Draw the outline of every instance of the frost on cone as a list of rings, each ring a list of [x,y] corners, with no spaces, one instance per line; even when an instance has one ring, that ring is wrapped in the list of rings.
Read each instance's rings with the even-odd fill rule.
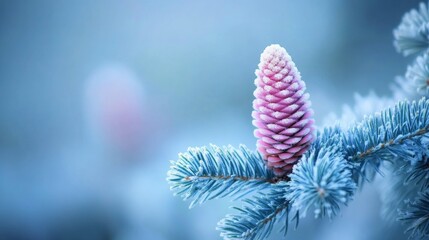
[[[305,83],[301,80],[301,76],[290,56],[285,49],[276,44],[268,46],[261,55],[260,62],[255,73],[257,77],[255,80],[256,89],[254,92],[255,99],[253,103],[253,125],[258,128],[253,132],[257,139],[257,148],[266,161],[267,166],[273,169],[276,175],[281,176],[290,173],[294,164],[298,161],[301,156],[308,148],[314,137],[314,121],[312,117],[313,112],[310,107],[309,95],[305,91]]]

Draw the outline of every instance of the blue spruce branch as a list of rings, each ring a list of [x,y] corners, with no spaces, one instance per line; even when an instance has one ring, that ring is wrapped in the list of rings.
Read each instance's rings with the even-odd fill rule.
[[[425,156],[419,161],[413,165],[406,164],[403,168],[406,173],[407,176],[404,181],[405,184],[420,186],[420,191],[424,191],[425,189],[429,189],[429,150],[427,147],[425,151]]]
[[[407,71],[405,75],[410,85],[412,85],[414,90],[418,93],[422,92],[424,93],[428,93],[429,89],[429,53],[427,52],[422,55],[417,57],[414,63],[410,66],[408,66]]]
[[[428,147],[427,141],[423,140],[428,138],[429,124],[429,101],[423,98],[420,101],[411,103],[407,102],[401,102],[394,107],[381,112],[375,116],[370,116],[358,124],[350,128],[346,133],[344,139],[347,160],[356,166],[355,170],[365,177],[366,166],[372,166],[377,170],[382,161],[390,161],[396,157],[400,157],[415,162],[422,158],[421,154],[424,149]]]
[[[429,149],[426,149],[425,157],[420,161],[413,165],[406,161],[398,161],[391,165],[393,166],[388,166],[390,174],[385,178],[386,180],[382,188],[386,190],[382,193],[382,203],[383,201],[382,211],[383,215],[387,220],[394,221],[398,219],[397,212],[406,213],[410,207],[409,203],[418,197],[421,192],[428,190],[429,184],[429,165],[427,155]]]
[[[420,194],[414,201],[409,203],[408,209],[401,213],[400,221],[401,220],[409,223],[410,226],[406,230],[411,233],[410,237],[412,238],[427,239],[429,236],[429,189],[428,189]]]
[[[262,194],[254,198],[243,200],[247,204],[241,208],[233,207],[240,213],[232,215],[228,215],[218,223],[217,229],[221,232],[221,236],[225,239],[243,239],[247,240],[260,239],[265,239],[271,232],[275,223],[280,222],[281,219],[285,218],[285,224],[283,228],[286,234],[288,228],[289,216],[291,209],[290,202],[286,199],[285,190],[286,189],[284,184],[279,183],[279,185],[271,188],[270,192]],[[294,219],[298,220],[297,215]]]
[[[400,24],[397,29],[394,30],[394,35],[395,39],[394,44],[397,50],[407,56],[414,53],[421,52],[425,52],[429,47],[429,9],[427,4],[421,3],[418,9],[414,9],[404,15]]]
[[[288,197],[295,207],[301,211],[304,217],[308,209],[314,207],[314,212],[316,217],[322,217],[326,215],[331,218],[338,214],[341,204],[346,205],[351,200],[356,188],[356,185],[352,178],[351,167],[344,158],[340,148],[335,146],[318,149],[317,152],[310,150],[308,154],[304,155],[295,167],[293,172],[290,176],[291,180],[288,183]]]
[[[190,206],[191,209],[195,204],[204,202],[211,199],[238,195],[242,196],[250,192],[266,188],[270,184],[278,181],[271,171],[267,170],[259,153],[250,151],[243,144],[237,150],[231,146],[221,148],[212,144],[210,147],[194,148],[189,148],[187,152],[179,155],[179,160],[173,161],[167,178],[173,190],[185,200],[192,199]]]
[[[271,232],[275,223],[283,223],[283,229],[287,230],[292,210],[298,225],[299,215],[304,216],[310,208],[314,209],[316,217],[334,217],[340,210],[341,205],[346,205],[352,199],[357,187],[362,187],[364,181],[371,181],[377,172],[381,173],[382,168],[389,164],[387,177],[388,181],[384,208],[388,213],[401,212],[399,219],[408,224],[411,237],[426,238],[429,233],[429,100],[420,97],[429,94],[429,9],[427,4],[422,3],[418,9],[405,14],[400,25],[394,32],[396,49],[405,55],[420,53],[396,86],[394,99],[384,99],[372,111],[391,104],[401,98],[420,99],[412,102],[405,101],[397,103],[394,107],[373,114],[357,123],[351,123],[347,130],[339,127],[326,127],[317,133],[316,139],[294,167],[292,173],[285,177],[276,177],[272,171],[266,168],[262,156],[257,152],[252,152],[243,145],[236,149],[230,146],[221,148],[216,146],[197,148],[189,148],[187,152],[180,154],[178,161],[173,161],[167,178],[173,191],[184,199],[191,200],[190,208],[211,199],[226,197],[240,198],[255,193],[244,200],[245,205],[239,208],[237,214],[229,215],[218,223],[217,229],[221,231],[221,236],[226,239],[265,239]],[[361,115],[369,113],[367,109],[351,108],[356,119]],[[364,101],[378,99],[372,96],[371,99],[362,98],[358,101]]]
[[[254,239],[266,237],[271,231],[273,224],[284,215],[289,212],[292,206],[298,211],[306,212],[309,208],[314,207],[316,216],[322,216],[334,217],[339,211],[341,205],[346,205],[352,198],[359,181],[352,177],[352,172],[364,173],[364,169],[373,162],[376,167],[384,161],[389,162],[393,159],[405,160],[414,164],[419,163],[429,146],[428,136],[429,126],[429,100],[423,99],[417,102],[400,102],[396,106],[369,117],[345,131],[337,127],[325,129],[317,134],[317,138],[308,151],[294,168],[288,179],[277,178],[270,170],[266,168],[260,155],[242,146],[238,149],[231,147],[220,148],[213,145],[209,148],[191,148],[185,153],[180,155],[178,161],[173,162],[168,177],[172,190],[185,199],[192,199],[191,207],[198,203],[202,203],[207,200],[221,197],[243,195],[253,192],[258,191],[259,197],[246,199],[247,205],[238,209],[241,214],[229,215],[219,223],[218,229],[222,231],[221,235],[226,239]]]

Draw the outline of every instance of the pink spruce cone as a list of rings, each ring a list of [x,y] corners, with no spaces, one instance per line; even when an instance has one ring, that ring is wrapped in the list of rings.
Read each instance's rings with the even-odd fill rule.
[[[297,163],[301,156],[309,147],[314,137],[314,121],[312,117],[313,113],[310,107],[309,94],[305,92],[306,87],[304,81],[301,80],[301,76],[292,59],[285,49],[276,44],[268,46],[261,55],[259,66],[255,73],[257,77],[255,80],[256,89],[253,94],[256,98],[253,102],[254,111],[251,113],[254,119],[252,123],[257,128],[254,132],[255,137],[257,137],[257,148],[266,161],[267,166],[273,170],[277,176],[282,176],[291,172],[293,165]]]

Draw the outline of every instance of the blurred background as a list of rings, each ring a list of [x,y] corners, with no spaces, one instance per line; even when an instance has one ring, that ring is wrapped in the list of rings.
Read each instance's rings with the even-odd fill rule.
[[[220,239],[215,227],[218,220],[231,211],[229,200],[216,200],[188,211],[188,204],[172,194],[165,179],[170,160],[175,160],[178,152],[186,151],[188,146],[239,144],[255,147],[251,117],[255,72],[262,50],[269,44],[278,43],[285,47],[292,56],[305,81],[313,103],[316,121],[320,126],[330,113],[340,114],[344,104],[353,104],[355,91],[366,96],[371,90],[381,95],[389,95],[389,87],[395,76],[403,74],[410,59],[404,58],[395,52],[392,33],[404,13],[418,5],[418,0],[350,1],[335,0],[317,1],[298,0],[274,1],[146,1],[130,0],[22,1],[0,0],[0,239],[113,239],[117,240]],[[376,187],[368,185],[348,208],[344,208],[341,215],[332,221],[315,219],[310,215],[301,223],[298,230],[289,232],[287,239],[406,239],[401,226],[385,223],[380,216],[380,198]],[[269,239],[283,239],[281,234],[273,233]]]

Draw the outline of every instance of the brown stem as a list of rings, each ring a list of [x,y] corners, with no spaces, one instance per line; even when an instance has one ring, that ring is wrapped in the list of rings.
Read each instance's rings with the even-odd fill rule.
[[[270,179],[264,178],[253,178],[241,176],[209,176],[205,175],[203,176],[196,176],[194,177],[190,176],[184,177],[185,181],[191,181],[194,179],[192,178],[206,179],[225,180],[234,179],[232,180],[243,181],[249,181],[253,180],[260,181],[264,181],[268,183],[275,184],[282,181],[287,181],[290,179],[286,176],[287,177],[275,177]]]
[[[382,143],[374,147],[369,148],[369,149],[364,152],[354,156],[352,159],[354,160],[356,159],[363,158],[375,152],[376,150],[374,149],[378,146],[380,146],[380,148],[378,150],[388,147],[394,144],[395,144],[394,139],[392,139],[384,143]],[[408,139],[410,139],[417,136],[422,135],[428,132],[429,128],[429,126],[421,129],[420,129],[414,133],[398,141],[401,143],[405,140]]]
[[[258,226],[260,225],[264,225],[268,223],[274,219],[278,214],[286,208],[287,208],[289,203],[285,203],[287,204],[282,205],[275,210],[274,212],[264,219],[261,222]],[[254,232],[255,230],[255,228],[254,228],[245,235],[248,236]]]
[[[288,205],[286,204],[281,207],[277,208],[275,212],[268,217],[263,220],[262,222],[263,224],[267,224],[268,222],[272,221],[274,217],[286,208],[287,208]]]

